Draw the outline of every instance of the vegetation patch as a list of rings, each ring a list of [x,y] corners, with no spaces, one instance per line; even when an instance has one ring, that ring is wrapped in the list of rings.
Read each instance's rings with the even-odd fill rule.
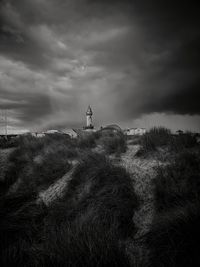
[[[150,267],[163,266],[169,267],[172,266],[178,266],[182,267],[191,266],[200,266],[200,259],[198,247],[200,240],[200,232],[199,228],[200,220],[200,154],[198,150],[195,151],[184,151],[176,156],[175,159],[166,166],[158,169],[158,173],[154,183],[155,189],[154,193],[155,197],[155,214],[151,229],[147,236],[147,242],[151,251]]]
[[[170,130],[164,127],[154,127],[142,136],[141,136],[139,144],[140,144],[140,148],[136,155],[140,157],[141,156],[150,156],[150,158],[153,152],[155,156],[159,157],[158,153],[154,153],[156,152],[160,152],[161,150],[161,158],[162,158],[164,150],[169,156],[173,154],[174,153],[179,153],[183,150],[186,149],[190,149],[199,146],[196,139],[195,135],[189,132],[183,134],[177,135],[173,135]]]
[[[183,152],[179,154],[168,164],[164,167],[157,168],[158,173],[154,183],[155,185],[155,200],[156,210],[160,212],[160,211],[168,209],[173,207],[177,205],[182,205],[189,200],[193,201],[200,200],[200,154],[198,151],[194,152],[187,151],[183,151]]]
[[[41,266],[105,266],[130,266],[129,256],[127,254],[127,245],[130,239],[134,237],[136,229],[133,220],[133,216],[138,204],[137,196],[136,196],[130,176],[123,168],[114,166],[110,162],[105,156],[91,153],[82,156],[62,199],[47,207],[36,202],[36,194],[15,193],[2,197],[0,203],[0,262],[1,266],[32,266],[36,267]]]
[[[51,135],[40,138],[29,136],[19,138],[18,146],[11,152],[7,166],[4,170],[5,178],[2,174],[0,193],[0,266],[75,266],[166,266],[200,266],[200,258],[197,248],[200,240],[199,224],[200,220],[200,154],[195,135],[190,133],[174,135],[166,128],[153,128],[143,136],[127,140],[123,133],[115,129],[106,129],[72,139],[64,135]],[[39,197],[41,192],[55,187],[55,198],[49,198],[48,206],[44,205]],[[76,167],[66,182],[62,182],[74,162]],[[119,165],[123,164],[129,169],[132,177]],[[140,206],[138,210],[138,200],[134,188],[140,196]]]
[[[102,131],[98,139],[98,144],[102,146],[106,154],[116,154],[120,155],[122,153],[126,152],[127,146],[126,142],[126,138],[122,132],[113,132],[112,130],[108,130],[106,131]]]
[[[0,198],[0,266],[4,267],[11,266],[15,266],[19,267],[22,266],[26,267],[33,266],[42,266],[39,264],[40,258],[39,248],[41,241],[41,234],[43,227],[43,220],[45,216],[46,212],[46,208],[42,205],[37,205],[35,202],[36,195],[28,193],[28,194],[21,193],[19,194],[13,194],[9,196],[3,197]]]
[[[130,266],[126,252],[126,240],[134,237],[135,231],[135,227],[132,219],[138,204],[137,198],[134,191],[131,179],[124,169],[120,167],[114,167],[104,156],[97,154],[90,154],[83,157],[80,164],[75,171],[71,181],[66,190],[63,200],[50,208],[50,212],[46,219],[46,226],[43,239],[45,240],[44,252],[45,258],[45,266]]]
[[[38,139],[30,136],[31,137],[25,137],[21,139],[20,144],[11,154],[9,160],[9,167],[6,172],[4,182],[2,185],[5,193],[17,180],[20,180],[20,187],[22,188],[38,191],[47,187],[53,182],[57,179],[61,178],[70,168],[70,160],[77,157],[77,151],[74,145],[69,138],[52,139],[49,136]]]

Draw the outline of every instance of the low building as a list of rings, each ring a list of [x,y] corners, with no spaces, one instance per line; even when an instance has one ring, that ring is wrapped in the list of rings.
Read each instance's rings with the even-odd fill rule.
[[[185,133],[181,130],[177,130],[175,133],[176,135],[180,135]]]
[[[58,130],[56,130],[50,129],[52,130],[48,130],[43,133],[46,134],[61,134],[63,133]]]
[[[41,132],[43,133],[34,133],[33,137],[34,136],[38,138],[41,138],[45,136],[45,133]]]
[[[124,134],[129,135],[142,135],[146,133],[146,129],[144,128],[129,128],[128,130],[127,128],[124,132]]]

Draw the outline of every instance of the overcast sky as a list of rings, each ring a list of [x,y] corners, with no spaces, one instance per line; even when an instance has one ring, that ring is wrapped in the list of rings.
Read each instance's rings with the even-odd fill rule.
[[[94,111],[94,122],[96,126],[117,123],[123,127],[150,127],[156,125],[162,125],[175,129],[184,129],[200,131],[200,51],[199,10],[194,1],[164,1],[156,0],[136,1],[92,0],[0,0],[0,104],[1,114],[4,114],[3,110],[7,110],[9,126],[15,129],[26,129],[35,130],[77,127],[82,127],[85,123],[85,113],[89,103]]]

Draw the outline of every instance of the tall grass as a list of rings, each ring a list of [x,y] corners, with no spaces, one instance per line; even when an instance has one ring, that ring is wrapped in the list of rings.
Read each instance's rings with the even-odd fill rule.
[[[121,132],[115,132],[107,130],[108,131],[102,131],[98,140],[98,144],[101,145],[106,153],[107,154],[116,154],[120,155],[122,153],[126,152],[127,147],[125,135]]]
[[[139,143],[141,147],[137,154],[137,156],[142,156],[149,155],[153,152],[157,151],[161,148],[167,149],[166,150],[170,153],[179,153],[183,151],[181,150],[197,147],[198,145],[196,138],[192,133],[188,132],[177,136],[173,135],[172,134],[170,130],[164,127],[155,127],[151,129],[140,138],[140,142]]]
[[[69,169],[71,160],[76,159],[85,151],[96,147],[97,144],[101,144],[106,154],[114,153],[119,154],[126,151],[126,142],[125,137],[121,134],[110,133],[108,136],[99,132],[95,133],[91,133],[85,134],[74,140],[64,135],[59,134],[57,135],[51,135],[40,138],[36,138],[32,136],[25,136],[18,138],[19,145],[10,156],[7,170],[5,174],[5,178],[3,182],[1,182],[1,194],[7,192],[11,186],[17,183],[17,180],[25,189],[30,188],[30,190],[34,189],[35,191],[39,191],[47,187],[57,179],[61,178]]]
[[[79,148],[80,149],[87,149],[94,148],[96,145],[96,140],[97,140],[99,136],[98,137],[98,132],[93,132],[95,133],[88,133],[81,136],[77,139],[77,145]]]
[[[45,208],[41,205],[36,205],[34,202],[35,198],[34,194],[24,194],[14,194],[0,199],[0,266],[5,267],[9,266],[24,267],[32,267],[41,266],[39,263],[40,259],[39,250],[42,227],[42,222],[45,215]]]
[[[144,155],[150,152],[154,151],[159,147],[165,146],[166,145],[170,143],[171,139],[171,134],[170,130],[164,127],[156,127],[152,128],[142,136],[141,135],[140,142],[141,148],[139,152],[138,151],[138,155]]]
[[[75,146],[70,139],[62,137],[58,139],[49,137],[44,137],[39,139],[29,136],[31,137],[22,138],[20,141],[20,145],[14,150],[10,156],[9,161],[9,167],[6,172],[5,177],[4,190],[6,193],[12,184],[13,184],[20,179],[21,187],[33,189],[37,191],[49,186],[51,183],[60,178],[69,170],[70,166],[69,160],[77,157],[77,151]]]
[[[112,166],[106,158],[98,154],[85,156],[75,172],[71,181],[66,191],[63,201],[52,207],[48,217],[46,219],[46,228],[43,239],[45,240],[44,252],[45,258],[44,266],[129,266],[129,262],[126,253],[126,240],[134,236],[135,232],[135,227],[132,220],[137,204],[137,199],[129,176],[123,168]]]
[[[189,202],[183,206],[179,206],[166,212],[162,212],[155,217],[150,231],[147,238],[147,243],[149,246],[151,253],[151,257],[149,263],[149,267],[187,267],[189,266],[196,267],[200,266],[200,256],[199,252],[200,234],[200,207],[199,202]]]
[[[13,139],[8,139],[5,137],[0,137],[0,149],[2,149],[16,147],[19,145],[19,138],[15,137],[11,138]]]
[[[40,266],[71,266],[75,267],[88,266],[130,266],[129,259],[127,253],[127,245],[130,239],[134,237],[136,229],[133,220],[133,216],[138,204],[138,202],[131,179],[128,174],[123,168],[113,166],[103,155],[91,154],[82,156],[80,163],[75,171],[62,199],[53,203],[48,208],[35,203],[35,194],[22,195],[14,194],[1,198],[0,205],[0,264],[2,267],[11,266],[39,267]]]
[[[183,151],[183,152],[179,154],[172,160],[170,164],[164,167],[158,168],[158,172],[157,177],[155,180],[155,201],[157,211],[165,210],[180,204],[182,205],[189,200],[194,201],[192,200],[200,199],[200,153],[198,152]]]
[[[158,169],[158,174],[155,180],[155,206],[156,210],[150,233],[149,234],[147,239],[152,255],[150,262],[150,266],[154,267],[158,266],[173,267],[199,266],[200,264],[199,244],[200,240],[200,230],[199,226],[200,222],[200,152],[185,151],[175,156],[177,157],[168,165]]]
[[[177,153],[181,152],[182,150],[187,149],[193,148],[199,146],[197,142],[196,136],[189,132],[183,134],[182,134],[181,134],[177,136],[173,136],[173,137],[171,141],[170,146],[171,150]]]

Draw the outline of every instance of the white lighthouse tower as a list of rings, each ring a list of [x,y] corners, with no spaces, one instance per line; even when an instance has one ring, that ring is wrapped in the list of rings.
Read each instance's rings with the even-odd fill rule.
[[[93,129],[94,127],[92,124],[92,117],[93,113],[91,108],[89,104],[86,114],[86,127],[84,128],[89,129]]]

